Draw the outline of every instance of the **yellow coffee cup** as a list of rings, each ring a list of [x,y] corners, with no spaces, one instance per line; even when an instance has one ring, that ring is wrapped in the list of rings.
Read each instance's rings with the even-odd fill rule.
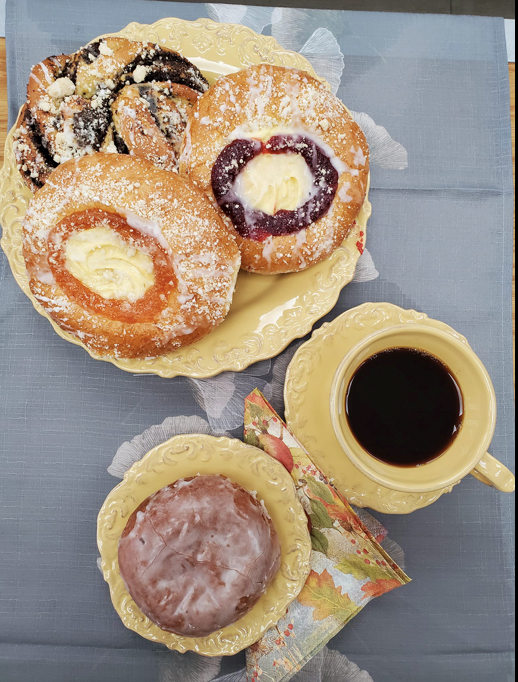
[[[393,490],[414,493],[423,493],[450,487],[470,473],[484,483],[504,492],[513,492],[515,488],[515,476],[502,464],[487,452],[493,436],[496,422],[496,398],[491,380],[483,364],[464,339],[444,325],[444,329],[417,323],[410,325],[397,325],[372,333],[365,337],[346,354],[336,372],[331,389],[331,415],[334,431],[345,454],[356,467],[368,477],[379,484]],[[462,392],[464,407],[463,425],[450,445],[439,457],[418,466],[398,466],[386,463],[369,454],[357,441],[348,423],[345,407],[347,390],[351,380],[359,366],[371,356],[391,348],[409,348],[423,351],[436,357],[447,366]]]

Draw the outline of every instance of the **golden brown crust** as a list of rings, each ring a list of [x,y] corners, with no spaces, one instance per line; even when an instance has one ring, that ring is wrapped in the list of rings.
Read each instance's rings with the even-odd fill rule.
[[[125,83],[171,80],[188,86],[202,93],[209,87],[207,81],[194,65],[175,51],[150,42],[132,41],[119,36],[108,36],[102,39],[90,43],[72,55],[73,64],[71,70],[73,78],[76,83],[76,94],[89,98],[93,96],[99,87],[106,84],[111,90]]]
[[[204,92],[208,87],[208,83],[197,67],[176,52],[149,42],[131,41],[125,38],[107,37],[89,44],[72,54],[47,58],[32,68],[27,87],[27,114],[24,119],[30,122],[16,132],[16,141],[21,142],[16,159],[20,173],[31,190],[43,185],[47,179],[49,170],[70,159],[101,151],[125,153],[129,150],[113,133],[111,105],[118,92],[127,85],[169,81],[190,92]],[[174,141],[176,157],[179,150],[179,140]],[[185,115],[179,130],[182,134],[187,116]],[[162,139],[160,144],[167,146],[169,142]],[[143,128],[150,123],[147,116]],[[158,120],[163,133],[165,127]]]
[[[55,321],[64,329],[76,335],[91,350],[105,356],[128,357],[151,357],[163,354],[202,338],[223,320],[228,311],[239,267],[239,253],[233,237],[223,224],[203,193],[189,182],[146,161],[123,155],[97,153],[61,164],[31,200],[24,221],[24,255],[32,293]],[[124,216],[129,224],[142,232],[147,239],[151,237],[168,253],[175,285],[165,300],[163,310],[151,321],[129,323],[117,319],[117,313],[102,315],[84,307],[57,284],[52,269],[56,265],[49,262],[49,236],[64,219],[74,218],[81,230],[81,212],[94,209],[110,212]]]
[[[188,87],[168,82],[134,85],[124,86],[111,107],[113,120],[116,132],[124,142],[130,154],[149,160],[158,167],[173,171],[177,170],[181,142],[191,108],[198,98],[198,93]]]
[[[261,64],[221,78],[198,101],[191,114],[187,128],[180,161],[180,173],[189,176],[216,203],[211,184],[212,168],[222,150],[234,139],[254,137],[262,131],[273,130],[273,134],[306,134],[329,154],[334,155],[334,164],[339,170],[338,188],[330,210],[321,218],[296,234],[268,237],[264,242],[242,237],[234,229],[242,257],[242,268],[262,274],[275,274],[301,270],[322,260],[341,244],[347,235],[365,199],[369,172],[368,148],[364,135],[341,102],[321,83],[303,71],[282,67]],[[234,230],[230,219],[220,211],[223,219]]]

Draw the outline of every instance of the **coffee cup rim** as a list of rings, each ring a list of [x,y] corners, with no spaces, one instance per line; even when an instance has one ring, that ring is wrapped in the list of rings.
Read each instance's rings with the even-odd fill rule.
[[[333,378],[330,395],[330,415],[335,434],[344,453],[357,469],[370,479],[387,488],[410,493],[423,493],[453,486],[474,469],[486,452],[494,435],[497,413],[495,391],[488,372],[480,359],[465,340],[453,331],[445,330],[416,323],[410,326],[397,324],[385,329],[377,330],[364,337],[347,352],[340,363]],[[489,412],[489,421],[483,438],[470,459],[461,467],[440,477],[440,482],[418,485],[407,483],[402,479],[396,483],[365,465],[364,459],[379,463],[377,459],[364,450],[350,432],[362,457],[348,446],[343,435],[340,420],[341,397],[345,397],[342,387],[346,373],[354,361],[366,347],[384,337],[389,338],[401,332],[405,334],[416,333],[416,331],[426,336],[435,336],[447,341],[468,360],[477,371],[485,386]],[[416,348],[436,357],[444,362],[438,354],[426,348],[421,348],[416,344],[412,344],[411,348]],[[403,467],[381,463],[391,471],[403,471]],[[387,344],[385,348],[375,351],[371,354],[387,349],[403,346]],[[433,461],[419,466],[428,467]],[[458,382],[462,391],[462,381]],[[447,454],[448,449],[440,458]]]

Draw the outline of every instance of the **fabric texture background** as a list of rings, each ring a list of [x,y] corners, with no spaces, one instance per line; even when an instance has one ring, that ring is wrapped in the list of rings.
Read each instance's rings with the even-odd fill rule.
[[[303,45],[319,26],[333,32],[346,61],[337,95],[355,112],[366,112],[408,150],[408,169],[397,171],[377,167],[372,173],[372,216],[366,242],[380,276],[374,281],[347,285],[328,320],[352,306],[368,301],[386,301],[439,318],[466,336],[487,367],[495,385],[500,413],[491,453],[514,469],[514,420],[511,341],[512,180],[507,59],[503,19],[343,12],[283,9],[280,23],[268,29],[281,41],[284,30]],[[138,682],[170,679],[170,653],[124,629],[111,605],[108,590],[96,566],[95,517],[114,479],[105,471],[120,444],[170,416],[190,414],[205,417],[187,380],[131,375],[89,357],[84,350],[58,338],[15,284],[4,255],[0,252],[0,491],[2,552],[0,562],[0,679],[12,682],[71,680],[79,682]],[[382,518],[392,538],[404,547],[412,584],[374,601],[330,643],[378,682],[484,682],[513,680],[514,497],[500,494],[469,477],[431,507],[407,516]],[[191,20],[209,14],[204,5],[137,0],[8,0],[6,30],[10,125],[22,103],[31,66],[51,54],[73,51],[100,33],[117,30],[132,21],[149,23],[169,15]],[[221,676],[243,668],[243,656],[223,660]]]

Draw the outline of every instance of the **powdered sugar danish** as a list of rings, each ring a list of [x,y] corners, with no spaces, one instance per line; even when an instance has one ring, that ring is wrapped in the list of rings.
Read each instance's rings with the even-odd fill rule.
[[[369,168],[368,148],[364,135],[341,102],[322,83],[301,70],[261,64],[221,78],[199,99],[191,112],[182,148],[180,172],[188,176],[207,192],[235,233],[242,256],[242,268],[265,275],[302,270],[326,258],[344,241],[366,198]]]
[[[74,334],[91,350],[103,356],[128,357],[154,357],[199,340],[223,320],[229,310],[241,258],[235,241],[204,194],[191,183],[146,161],[128,156],[98,153],[64,163],[54,170],[45,184],[31,199],[23,225],[23,249],[31,291],[37,300],[63,329]]]
[[[130,516],[119,541],[118,560],[121,575],[132,598],[142,611],[163,630],[189,637],[203,637],[231,624],[250,611],[272,581],[280,567],[280,543],[274,526],[264,507],[253,495],[237,484],[220,475],[205,475],[178,481],[160,490],[143,502]]]

